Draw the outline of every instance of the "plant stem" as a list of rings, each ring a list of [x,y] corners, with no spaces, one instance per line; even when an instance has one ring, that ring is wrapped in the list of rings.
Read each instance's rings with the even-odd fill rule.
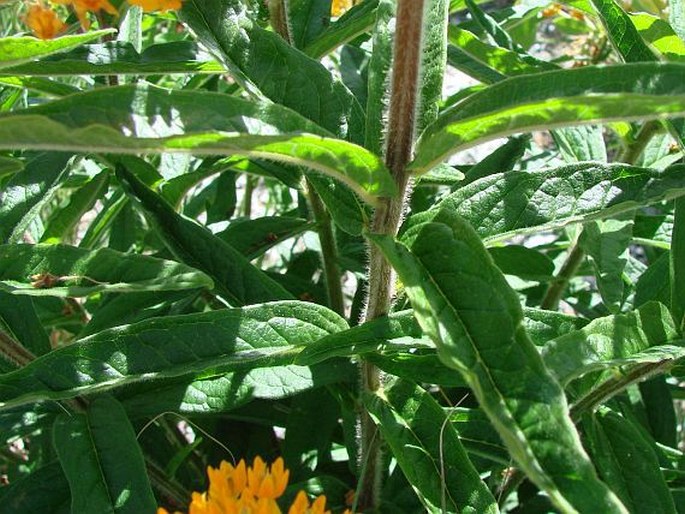
[[[585,256],[585,252],[576,244],[572,249],[554,281],[549,286],[540,306],[541,309],[550,310],[556,310],[567,286],[570,280],[575,274]]]
[[[405,206],[409,176],[406,167],[411,159],[415,135],[415,118],[417,107],[418,83],[420,71],[423,11],[424,0],[399,0],[397,5],[396,30],[394,45],[392,81],[389,107],[385,162],[392,174],[398,189],[398,195],[391,198],[382,198],[374,214],[371,229],[374,233],[395,235]],[[381,440],[376,434],[377,428],[367,412],[362,411],[361,420],[360,460],[368,462],[362,481],[358,503],[361,511],[378,506],[381,471]],[[394,291],[392,267],[378,249],[370,244],[369,253],[370,257],[368,272],[369,284],[365,322],[386,315],[389,311]],[[362,362],[361,367],[361,383],[364,394],[377,392],[381,386],[379,370],[372,363]]]
[[[657,134],[661,128],[660,122],[653,120],[645,123],[640,129],[633,142],[629,144],[621,154],[618,160],[625,163],[632,164],[638,159],[653,136]]]
[[[311,184],[307,180],[307,195],[313,216],[317,226],[317,231],[321,248],[321,255],[329,308],[344,317],[344,302],[341,284],[341,271],[338,262],[338,253],[332,221],[329,214],[318,195]]]
[[[587,395],[581,398],[570,410],[571,418],[576,424],[584,413],[595,408],[604,403],[612,397],[621,392],[630,385],[636,382],[645,380],[650,377],[663,373],[673,366],[674,360],[667,360],[665,361],[649,363],[637,366],[629,370],[625,375],[609,379]]]
[[[25,366],[35,359],[35,356],[12,337],[0,329],[0,354],[3,358],[11,363],[21,367]]]

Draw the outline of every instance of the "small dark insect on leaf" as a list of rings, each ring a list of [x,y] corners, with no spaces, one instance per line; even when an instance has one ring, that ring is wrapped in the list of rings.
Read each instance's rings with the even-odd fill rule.
[[[276,242],[278,239],[278,238],[277,234],[271,232],[267,234],[266,238],[265,238],[267,242],[272,243]]]

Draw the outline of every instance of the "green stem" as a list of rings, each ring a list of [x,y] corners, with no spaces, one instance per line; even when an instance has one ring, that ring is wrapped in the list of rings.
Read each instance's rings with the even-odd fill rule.
[[[662,373],[672,367],[674,363],[671,359],[666,361],[655,362],[637,366],[621,376],[610,379],[603,383],[597,388],[574,404],[570,410],[570,415],[575,424],[584,413],[594,409],[625,389],[630,385],[634,383]]]
[[[572,249],[554,281],[549,286],[540,306],[541,309],[550,310],[556,310],[567,286],[570,280],[575,274],[582,262],[585,256],[584,251],[576,244]]]
[[[685,197],[680,197],[675,200],[674,213],[674,223],[672,231],[670,254],[670,273],[671,295],[671,311],[677,326],[681,331],[685,330]]]
[[[331,218],[323,203],[311,184],[307,180],[307,195],[313,216],[317,226],[317,230],[321,248],[321,255],[329,308],[344,317],[344,302],[341,284],[341,270],[338,263],[339,259],[333,226]]]
[[[251,217],[252,209],[252,199],[255,185],[254,182],[255,179],[249,174],[245,174],[245,188],[241,208],[241,215],[248,218]]]
[[[393,175],[399,192],[396,197],[382,198],[374,214],[371,232],[395,235],[406,204],[407,188],[410,175],[406,169],[412,155],[414,141],[421,56],[421,48],[424,0],[399,0],[397,5],[396,28],[393,57],[393,67],[388,119],[387,145],[385,159],[386,165]],[[368,412],[362,411],[360,418],[361,431],[360,444],[360,462],[366,462],[366,472],[362,475],[358,504],[361,511],[378,507],[381,475],[381,438],[376,434],[377,429]],[[379,249],[370,244],[368,276],[369,282],[365,322],[385,315],[389,312],[394,291],[393,270]],[[363,394],[373,394],[381,388],[380,372],[372,363],[362,362],[360,371]]]
[[[653,120],[645,123],[641,128],[635,138],[635,140],[626,147],[619,157],[618,161],[630,164],[635,163],[644,150],[649,141],[661,130],[661,123],[655,120]]]

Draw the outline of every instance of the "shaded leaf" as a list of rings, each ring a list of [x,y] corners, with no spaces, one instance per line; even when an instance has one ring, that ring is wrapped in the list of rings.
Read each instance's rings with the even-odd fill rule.
[[[428,512],[465,513],[470,512],[495,513],[499,512],[496,501],[470,461],[452,424],[448,423],[441,408],[429,394],[410,382],[399,382],[385,392],[384,396],[374,395],[364,399],[367,408],[376,421],[385,441],[390,447],[396,460],[410,483],[423,502]]]
[[[40,296],[80,297],[101,291],[116,292],[157,291],[212,287],[212,280],[203,273],[183,264],[142,255],[126,254],[105,248],[92,251],[65,245],[18,245],[0,245],[0,288],[13,293]]]
[[[71,514],[109,513],[124,514],[139,514],[156,510],[156,504],[146,472],[144,460],[133,429],[121,405],[114,398],[102,397],[91,402],[85,414],[62,414],[55,423],[54,432],[55,448],[70,486],[72,501]]]
[[[197,314],[164,317],[103,331],[42,356],[20,370],[0,376],[0,401],[4,407],[23,404],[45,398],[66,398],[141,382],[187,375],[201,377],[219,376],[231,371],[292,363],[298,346],[303,346],[331,333],[347,328],[346,323],[332,311],[316,305],[299,302],[279,302],[240,309],[228,309]]]

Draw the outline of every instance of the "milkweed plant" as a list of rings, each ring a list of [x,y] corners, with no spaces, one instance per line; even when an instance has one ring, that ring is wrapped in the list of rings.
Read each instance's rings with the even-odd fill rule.
[[[161,514],[685,513],[685,92],[685,0],[0,0],[0,513]]]

